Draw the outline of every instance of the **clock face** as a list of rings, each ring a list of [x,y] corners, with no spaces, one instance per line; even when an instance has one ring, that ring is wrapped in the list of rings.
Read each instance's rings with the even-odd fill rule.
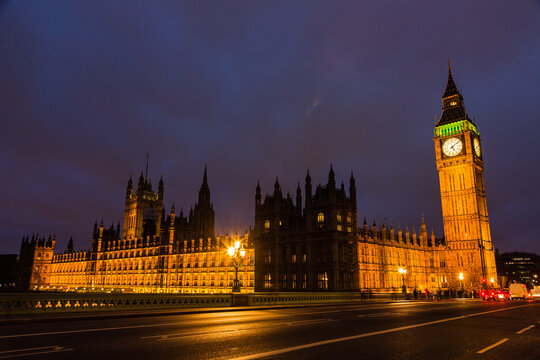
[[[457,138],[451,138],[444,141],[442,149],[443,149],[443,153],[447,156],[455,156],[461,153],[463,145],[461,141]]]
[[[480,143],[478,139],[476,138],[474,138],[473,143],[475,153],[477,157],[479,157],[481,156],[481,152]]]

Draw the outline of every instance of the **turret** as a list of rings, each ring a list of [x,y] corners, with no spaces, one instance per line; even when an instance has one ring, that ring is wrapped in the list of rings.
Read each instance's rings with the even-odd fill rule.
[[[349,190],[350,196],[350,200],[355,209],[357,206],[356,190],[355,179],[353,175],[353,173],[351,170],[351,175],[349,183],[350,183]]]
[[[296,192],[296,207],[299,214],[301,214],[302,210],[302,198],[300,184],[298,181],[298,184]]]
[[[336,187],[335,176],[332,165],[331,163],[330,168],[330,169],[328,177],[328,182],[327,186],[330,199],[330,201],[334,201],[336,196]]]
[[[70,237],[67,247],[66,252],[71,254],[72,252],[73,254],[73,247],[74,249],[73,241],[72,237]]]
[[[305,203],[305,207],[307,208],[311,206],[312,198],[312,191],[311,178],[309,173],[309,169],[308,168],[307,173],[305,180],[305,197],[306,195]]]
[[[139,178],[137,192],[143,192],[144,188],[145,180],[143,174],[142,170]]]
[[[131,198],[133,191],[133,183],[131,175],[128,181],[126,192],[126,198]]]
[[[175,209],[174,202],[171,209],[170,217],[169,236],[169,244],[172,245],[174,241],[175,223]]]
[[[161,175],[158,186],[158,198],[161,200],[163,200],[164,189],[164,185],[163,180]]]
[[[261,190],[260,186],[259,181],[257,183],[255,199],[256,201],[256,207],[260,207],[261,205]]]
[[[207,167],[205,166],[202,185],[199,191],[199,205],[209,205],[210,203],[210,192],[207,179]]]
[[[275,200],[283,199],[282,198],[282,194],[280,185],[278,179],[278,177],[276,177],[276,181],[274,187],[274,196]],[[279,201],[276,201],[276,203],[279,207]]]

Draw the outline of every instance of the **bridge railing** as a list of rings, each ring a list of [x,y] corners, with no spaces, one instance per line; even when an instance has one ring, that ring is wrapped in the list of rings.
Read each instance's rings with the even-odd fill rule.
[[[0,315],[59,312],[76,312],[109,311],[155,309],[164,309],[194,307],[224,307],[231,306],[231,294],[184,294],[180,295],[174,294],[123,294],[89,293],[18,293],[16,294],[0,294]]]
[[[0,315],[55,313],[66,312],[92,312],[155,309],[167,309],[212,307],[251,306],[338,303],[354,303],[366,301],[387,300],[394,300],[403,297],[391,294],[344,292],[265,293],[233,294],[122,294],[98,293],[79,293],[38,292],[34,293],[12,293],[0,294]]]

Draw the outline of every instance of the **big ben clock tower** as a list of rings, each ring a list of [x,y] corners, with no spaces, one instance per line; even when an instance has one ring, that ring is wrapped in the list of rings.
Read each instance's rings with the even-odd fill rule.
[[[437,169],[439,174],[443,221],[445,240],[449,250],[447,261],[449,286],[457,290],[461,289],[470,290],[481,287],[483,283],[497,285],[497,278],[494,253],[491,239],[484,181],[483,155],[480,136],[475,124],[468,116],[463,103],[463,99],[454,82],[449,64],[448,81],[442,100],[442,114],[434,129],[434,139]]]

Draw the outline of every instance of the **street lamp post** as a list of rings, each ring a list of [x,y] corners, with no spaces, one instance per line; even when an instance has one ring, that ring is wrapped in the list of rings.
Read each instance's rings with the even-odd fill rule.
[[[239,240],[234,241],[234,246],[228,247],[228,253],[231,258],[233,262],[233,265],[235,269],[235,277],[233,285],[232,292],[240,292],[240,287],[238,277],[238,270],[240,266],[241,262],[245,257],[245,250],[243,246]]]
[[[463,296],[464,291],[464,287],[463,283],[464,275],[463,273],[459,273],[459,276],[458,277],[460,281],[460,284],[462,296]]]
[[[402,277],[402,293],[405,294],[407,293],[404,276],[406,274],[407,270],[401,267],[398,270]]]

